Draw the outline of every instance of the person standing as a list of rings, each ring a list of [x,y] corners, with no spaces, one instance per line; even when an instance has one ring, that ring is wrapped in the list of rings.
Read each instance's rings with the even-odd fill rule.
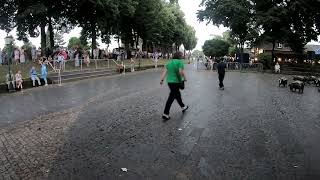
[[[279,73],[280,75],[280,66],[278,62],[277,62],[275,66],[275,73]]]
[[[18,65],[18,64],[20,60],[20,52],[18,48],[15,48],[14,53],[14,57],[16,65]]]
[[[83,54],[84,62],[88,68],[90,64],[90,56],[88,51],[84,51],[84,56]]]
[[[135,62],[132,57],[130,60],[131,70],[131,72],[134,72],[135,70]]]
[[[217,66],[218,73],[219,79],[219,86],[221,90],[224,90],[224,85],[223,83],[225,76],[226,63],[222,60],[220,60]]]
[[[35,62],[37,58],[37,50],[35,46],[33,46],[31,50],[32,61]]]
[[[165,107],[164,113],[161,117],[165,120],[169,120],[170,118],[169,113],[170,115],[170,109],[172,104],[175,99],[178,103],[182,109],[182,112],[185,112],[189,107],[184,104],[181,97],[180,89],[183,89],[182,84],[185,80],[186,82],[186,77],[184,71],[184,64],[182,60],[181,62],[182,56],[182,52],[178,52],[174,55],[172,60],[166,64],[166,68],[162,74],[161,77],[160,83],[162,86],[165,76],[170,90],[170,93],[167,101]]]
[[[41,77],[44,81],[45,82],[45,86],[48,86],[47,75],[48,75],[47,66],[48,61],[44,59],[42,60],[44,61],[40,61],[41,67]]]
[[[23,48],[20,50],[20,63],[25,63],[25,52]]]

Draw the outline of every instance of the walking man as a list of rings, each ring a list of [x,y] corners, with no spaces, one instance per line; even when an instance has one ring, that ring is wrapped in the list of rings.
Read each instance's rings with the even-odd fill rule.
[[[182,109],[182,112],[185,112],[189,107],[184,104],[181,97],[180,89],[184,89],[184,82],[186,81],[186,77],[184,71],[184,65],[183,61],[181,61],[182,57],[182,53],[181,52],[177,52],[174,56],[172,60],[171,61],[167,63],[166,68],[162,74],[160,83],[162,86],[165,77],[168,77],[166,78],[170,91],[170,92],[165,108],[164,113],[161,117],[165,120],[169,120],[170,118],[169,114],[171,106],[174,100],[177,100],[178,103]]]
[[[221,59],[217,66],[218,73],[219,77],[219,84],[220,90],[224,90],[224,85],[223,83],[225,75],[226,63],[222,60]]]

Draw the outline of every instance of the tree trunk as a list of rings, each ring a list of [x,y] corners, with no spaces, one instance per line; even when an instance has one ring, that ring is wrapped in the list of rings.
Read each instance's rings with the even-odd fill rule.
[[[46,51],[46,34],[45,29],[46,23],[44,22],[42,22],[40,26],[41,38],[41,56],[44,56]]]
[[[52,23],[52,19],[53,18],[49,17],[49,24],[48,28],[50,41],[50,50],[53,50],[55,45],[54,38],[54,32]]]
[[[275,44],[276,44],[274,40],[272,43],[273,48],[272,46],[272,63],[274,63],[275,55],[274,53],[275,49]]]
[[[98,48],[97,47],[97,43],[96,40],[97,40],[96,25],[95,27],[96,23],[94,22],[92,22],[91,25],[92,40],[91,51],[91,55],[92,59],[94,58],[93,55],[94,49]]]
[[[241,52],[240,57],[240,63],[244,63],[244,57],[243,59],[244,55],[243,57],[244,49],[244,43],[242,40],[240,43]]]

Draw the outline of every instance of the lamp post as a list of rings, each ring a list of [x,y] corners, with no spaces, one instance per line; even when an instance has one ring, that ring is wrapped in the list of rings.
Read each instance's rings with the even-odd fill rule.
[[[13,45],[13,40],[14,40],[12,36],[9,36],[5,37],[5,44],[7,47],[7,51],[8,67],[8,72],[9,78],[8,76],[9,83],[8,88],[9,92],[13,92],[15,91],[14,86],[12,83],[13,79],[12,78],[11,69],[11,65],[13,52],[12,43]]]

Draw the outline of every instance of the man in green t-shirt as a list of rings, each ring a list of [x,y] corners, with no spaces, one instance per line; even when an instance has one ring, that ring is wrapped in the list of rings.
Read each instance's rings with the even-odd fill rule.
[[[162,86],[165,77],[168,77],[166,78],[170,91],[170,92],[165,108],[164,113],[161,117],[165,120],[169,120],[170,118],[169,114],[171,106],[174,100],[177,100],[178,103],[182,109],[182,112],[185,112],[189,107],[190,106],[185,106],[182,100],[180,90],[182,81],[186,81],[186,77],[184,71],[184,65],[183,61],[181,61],[182,57],[182,53],[181,52],[177,52],[173,57],[173,59],[168,62],[164,71],[161,76],[161,80],[160,83]]]

